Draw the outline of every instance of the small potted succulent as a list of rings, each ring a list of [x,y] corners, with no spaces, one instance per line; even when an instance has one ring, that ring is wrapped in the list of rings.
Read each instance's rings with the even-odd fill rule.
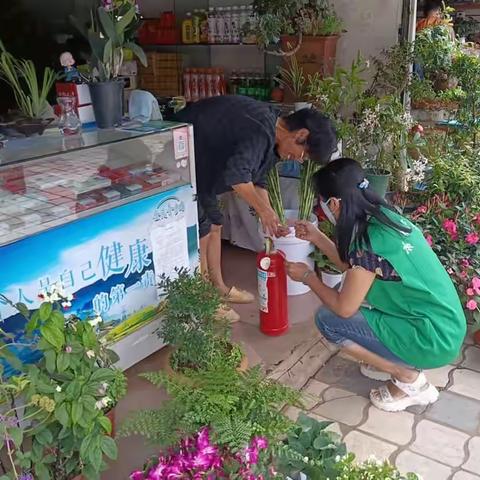
[[[32,60],[18,59],[8,52],[0,40],[0,79],[9,85],[14,94],[21,117],[7,126],[26,136],[30,136],[36,134],[43,134],[44,130],[53,120],[53,118],[46,118],[49,110],[49,105],[47,99],[50,92],[58,76],[51,68],[45,67],[43,74],[43,79],[38,79],[37,70]]]

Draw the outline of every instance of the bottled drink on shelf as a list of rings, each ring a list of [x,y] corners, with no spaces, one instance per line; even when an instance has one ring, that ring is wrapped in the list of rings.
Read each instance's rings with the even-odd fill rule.
[[[191,88],[191,78],[192,74],[191,69],[188,68],[184,70],[183,77],[184,95],[185,99],[188,103],[192,101]]]
[[[216,16],[217,14],[214,8],[215,7],[210,7],[208,13],[208,43],[211,44],[215,44],[218,36],[216,32],[217,32],[217,18]]]
[[[192,18],[193,24],[193,43],[197,44],[200,43],[200,32],[201,14],[199,9],[194,9]]]
[[[203,69],[198,69],[198,83],[199,99],[203,99],[207,97],[206,73],[206,69],[201,68]]]
[[[209,39],[208,34],[209,29],[208,28],[208,15],[206,10],[202,9],[200,12],[201,16],[200,17],[200,43],[208,43]]]
[[[237,6],[233,6],[231,12],[231,43],[238,44],[240,43],[240,16],[239,7]]]
[[[216,42],[214,42],[219,44],[224,43],[225,30],[224,15],[224,8],[220,6],[217,10],[216,21]]]
[[[232,14],[231,7],[224,7],[223,15],[224,25],[223,39],[222,43],[229,44],[227,43],[232,43],[232,31],[231,33],[232,25]]]
[[[190,88],[191,96],[191,101],[194,102],[198,101],[200,99],[199,90],[199,77],[198,70],[196,69],[192,69],[191,72]]]
[[[237,95],[238,93],[239,82],[239,78],[238,74],[236,70],[233,70],[230,76],[229,89],[229,93],[233,95]]]
[[[190,44],[194,43],[193,26],[193,21],[191,12],[187,12],[186,17],[183,21],[182,24],[182,42],[186,44]]]

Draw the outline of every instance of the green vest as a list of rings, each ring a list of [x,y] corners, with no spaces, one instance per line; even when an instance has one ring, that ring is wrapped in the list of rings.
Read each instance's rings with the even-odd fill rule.
[[[453,361],[457,358],[466,334],[466,318],[459,298],[451,279],[437,257],[424,238],[420,229],[398,214],[385,210],[386,214],[394,221],[412,229],[411,233],[404,234],[382,224],[375,219],[371,220],[368,229],[372,252],[388,261],[393,267],[400,277],[402,281],[386,281],[376,278],[366,298],[370,308],[362,307],[361,311],[381,342],[406,363],[420,369],[425,369],[441,367]]]

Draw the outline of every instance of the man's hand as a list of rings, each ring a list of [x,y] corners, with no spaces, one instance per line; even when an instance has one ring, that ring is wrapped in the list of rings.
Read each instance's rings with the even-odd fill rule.
[[[280,225],[279,219],[277,215],[274,210],[270,207],[266,207],[260,211],[256,211],[259,217],[263,227],[264,233],[268,234],[272,238],[277,236],[277,231]]]
[[[286,262],[286,270],[289,277],[293,280],[299,282],[304,282],[309,275],[314,275],[314,273],[309,266],[303,263],[296,262]]]

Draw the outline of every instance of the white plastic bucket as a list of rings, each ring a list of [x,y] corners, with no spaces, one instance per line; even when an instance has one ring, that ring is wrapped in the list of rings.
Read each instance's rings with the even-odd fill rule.
[[[301,262],[306,264],[314,271],[314,260],[308,256],[314,251],[314,245],[307,241],[299,239],[295,237],[294,223],[298,218],[298,210],[285,210],[285,214],[287,222],[290,226],[290,232],[288,236],[279,238],[274,238],[273,243],[276,250],[281,250],[285,255],[288,262]],[[310,288],[302,283],[294,281],[287,277],[287,295],[292,296],[301,295],[309,292]],[[310,221],[315,225],[319,224],[316,216],[312,214]],[[260,223],[259,228],[263,236],[262,227]]]

